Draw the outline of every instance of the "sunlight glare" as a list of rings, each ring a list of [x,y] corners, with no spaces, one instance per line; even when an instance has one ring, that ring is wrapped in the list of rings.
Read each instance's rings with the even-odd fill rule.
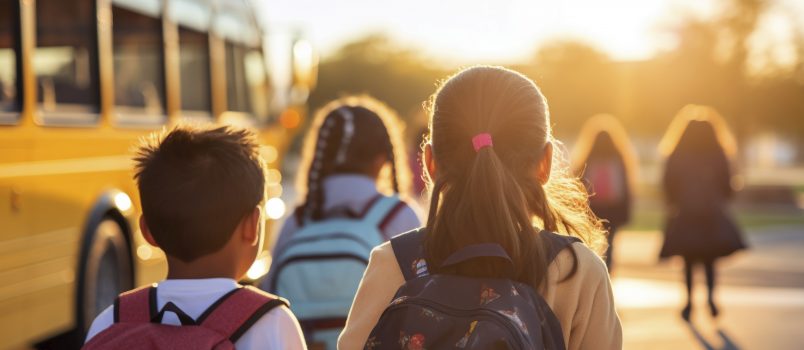
[[[617,278],[612,281],[616,306],[623,308],[653,308],[678,304],[681,299],[680,289],[674,287],[677,285],[630,278]]]
[[[284,215],[286,210],[286,206],[283,200],[279,198],[271,198],[266,202],[265,207],[265,211],[267,216],[271,219],[276,220],[282,218]]]
[[[117,192],[114,196],[113,200],[116,207],[122,211],[125,212],[129,211],[132,207],[132,202],[130,198],[126,193],[122,192]]]
[[[262,156],[266,163],[270,164],[276,162],[278,158],[278,150],[273,146],[267,145],[265,145],[260,148],[261,157]]]
[[[137,248],[137,256],[142,260],[148,260],[152,258],[153,254],[153,250],[150,245],[146,244],[140,244]]]
[[[270,256],[266,255],[254,261],[254,262],[247,272],[246,277],[251,280],[256,280],[260,278],[267,273],[271,260]]]

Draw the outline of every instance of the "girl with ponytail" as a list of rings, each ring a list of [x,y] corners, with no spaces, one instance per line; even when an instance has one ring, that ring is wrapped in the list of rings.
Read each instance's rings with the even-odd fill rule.
[[[466,246],[493,242],[504,249],[513,262],[515,279],[533,286],[550,306],[562,326],[564,341],[568,349],[619,349],[622,345],[621,325],[614,308],[611,287],[605,264],[597,254],[605,250],[606,238],[600,222],[590,211],[584,186],[578,179],[570,174],[559,152],[554,151],[557,141],[552,138],[547,102],[536,85],[521,74],[504,68],[481,66],[466,69],[447,79],[437,90],[430,102],[430,139],[424,146],[424,162],[431,190],[431,201],[426,228],[403,235],[422,235],[423,262],[414,264],[413,269],[427,269],[431,273],[449,273],[471,276],[500,276],[504,267],[497,258],[475,259],[445,268],[439,268],[448,256]],[[339,349],[358,349],[363,347],[374,325],[410,272],[402,271],[391,244],[387,243],[374,249],[339,342]],[[548,231],[579,238],[551,259],[549,253],[552,249]]]

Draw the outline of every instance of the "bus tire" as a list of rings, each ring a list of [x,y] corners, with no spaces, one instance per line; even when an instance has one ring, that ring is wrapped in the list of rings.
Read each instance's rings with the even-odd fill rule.
[[[134,281],[131,251],[122,226],[119,221],[110,215],[105,215],[88,232],[83,243],[79,268],[76,299],[76,329],[82,338],[85,335],[95,317],[107,307],[113,304],[118,294],[133,288]]]

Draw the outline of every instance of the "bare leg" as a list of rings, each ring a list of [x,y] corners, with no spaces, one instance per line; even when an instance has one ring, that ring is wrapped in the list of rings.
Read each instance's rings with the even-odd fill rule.
[[[684,269],[686,286],[687,296],[687,305],[683,308],[681,313],[684,320],[689,321],[690,319],[692,298],[693,282],[693,269],[695,262],[693,259],[686,257],[684,259]]]
[[[714,267],[714,259],[709,259],[704,261],[704,265],[705,271],[708,290],[708,300],[712,316],[717,317],[719,313],[719,311],[714,302],[714,294],[716,275]]]

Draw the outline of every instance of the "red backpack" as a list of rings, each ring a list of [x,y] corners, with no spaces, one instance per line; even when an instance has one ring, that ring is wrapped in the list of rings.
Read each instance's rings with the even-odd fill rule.
[[[139,288],[122,294],[116,299],[114,309],[114,324],[98,334],[85,344],[84,349],[235,349],[234,343],[255,323],[264,315],[275,307],[288,304],[285,300],[259,290],[251,286],[239,287],[228,293],[211,305],[198,319],[194,320],[171,302],[167,303],[161,311],[157,311],[156,294],[156,285]],[[165,312],[174,312],[182,322],[181,326],[160,324]]]
[[[587,166],[584,176],[589,182],[592,195],[589,200],[594,204],[601,205],[615,205],[624,199],[625,195],[625,175],[622,167],[614,160],[600,160],[590,162]]]

